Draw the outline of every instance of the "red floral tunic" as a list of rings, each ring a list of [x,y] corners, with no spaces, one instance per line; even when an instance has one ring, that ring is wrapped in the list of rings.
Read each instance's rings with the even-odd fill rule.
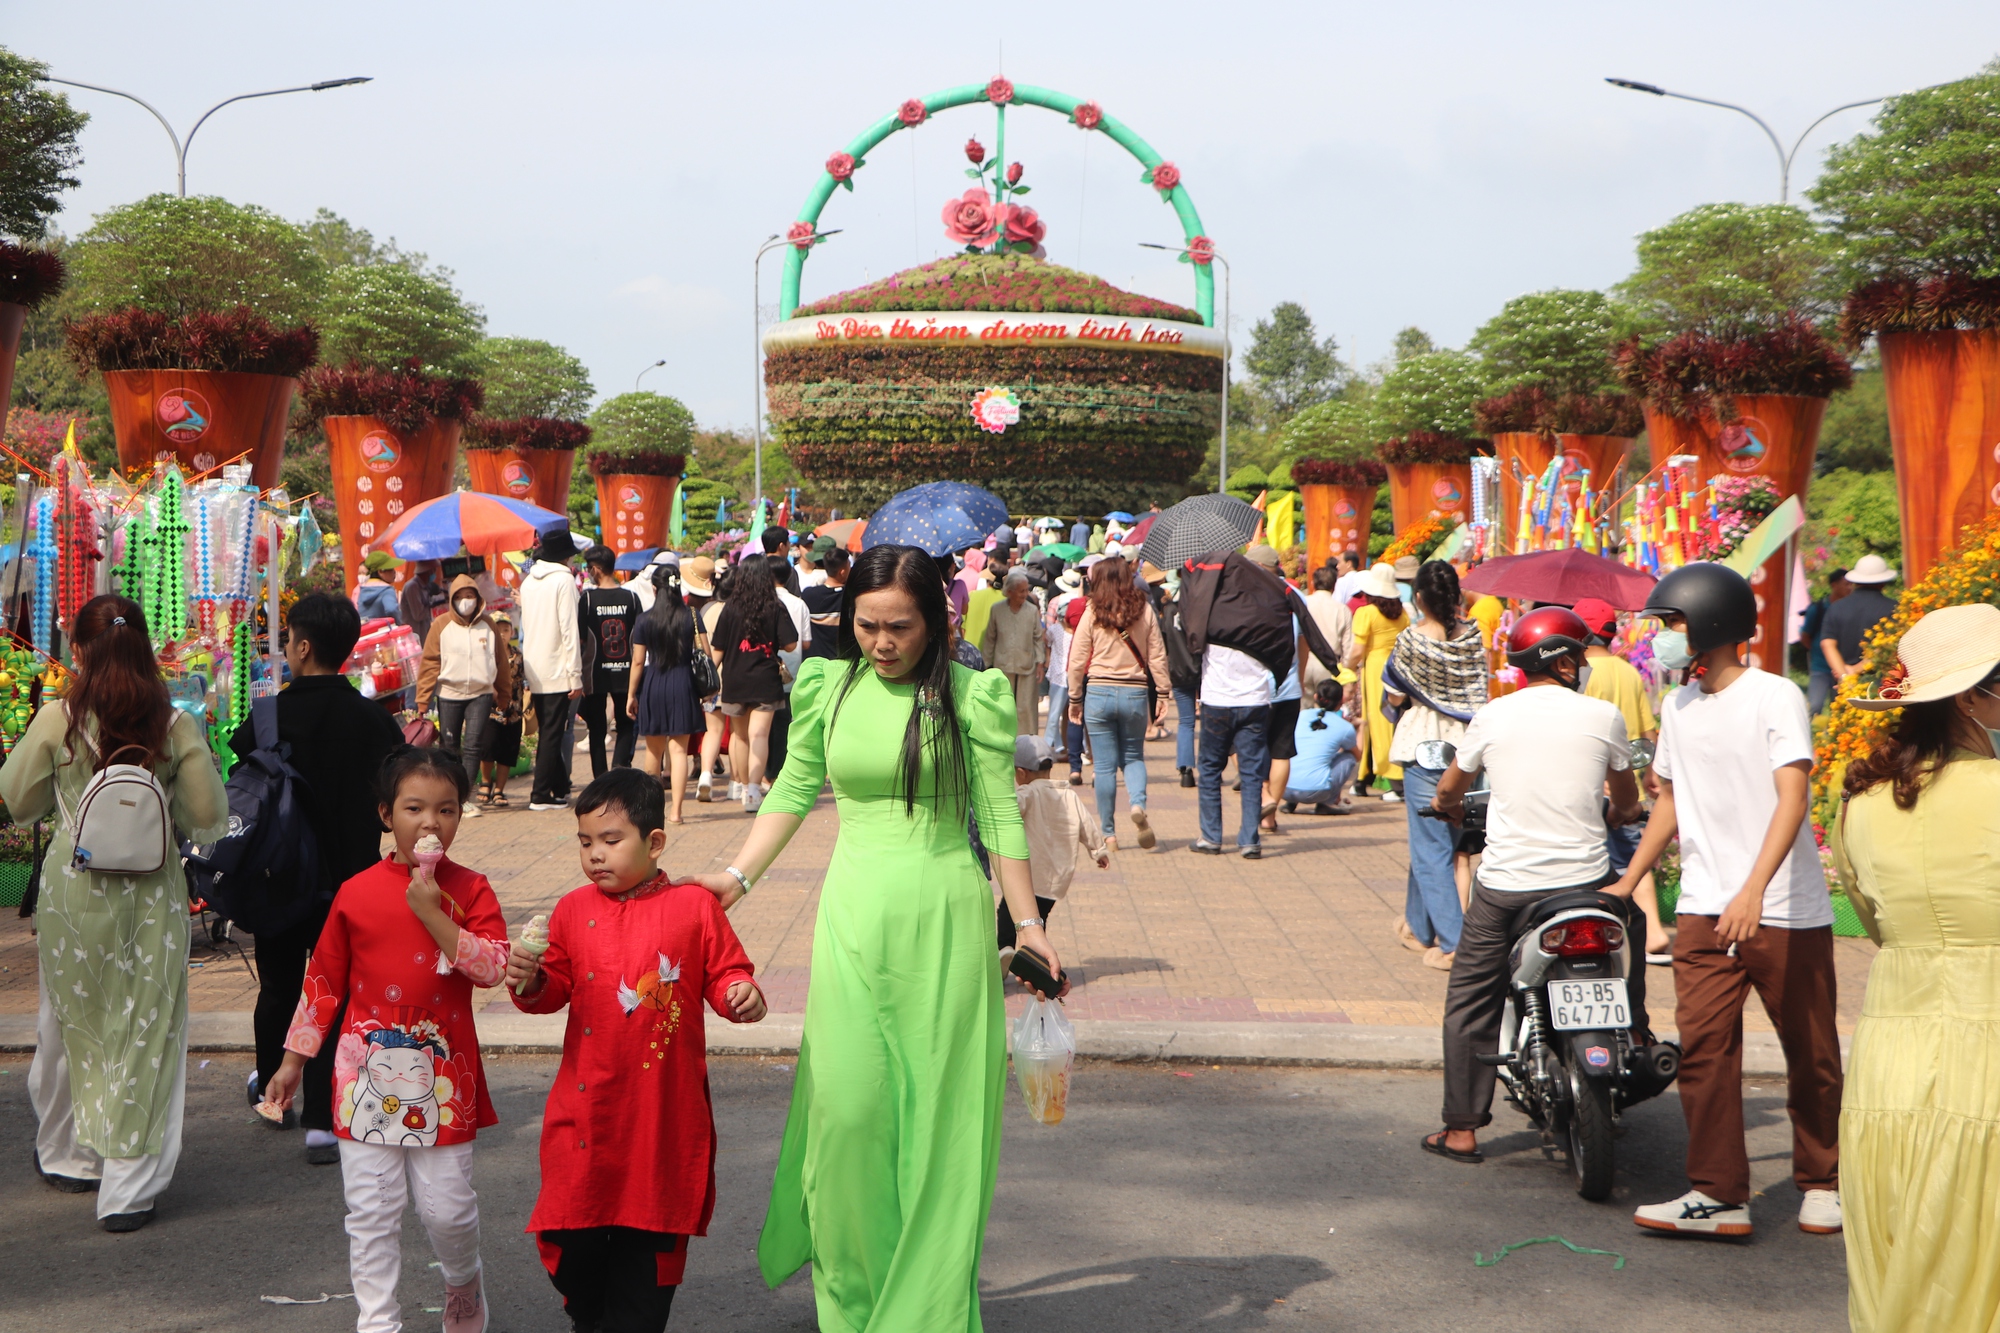
[[[704,1234],[714,1206],[715,1134],[706,1073],[703,1000],[726,1017],[729,986],[752,978],[754,968],[713,894],[697,884],[671,884],[664,875],[621,901],[588,884],[563,897],[550,917],[543,989],[514,1003],[526,1012],[547,1013],[569,1006],[562,1058],[545,1110],[540,1156],[542,1186],[526,1230],[536,1232],[615,1226],[679,1235]]]
[[[405,1146],[447,1145],[473,1140],[477,1128],[497,1123],[486,1089],[474,1020],[474,987],[500,984],[509,948],[506,925],[487,878],[445,858],[435,868],[446,912],[461,929],[456,957],[446,958],[406,900],[412,867],[386,859],[342,884],[314,950],[285,1047],[309,1058],[318,1053],[343,999],[349,1006],[337,1046],[333,1081],[335,1134],[355,1140]]]

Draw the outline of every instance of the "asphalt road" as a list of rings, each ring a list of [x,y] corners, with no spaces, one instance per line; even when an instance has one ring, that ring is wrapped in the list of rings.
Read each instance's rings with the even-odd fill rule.
[[[1631,1205],[1678,1195],[1684,1131],[1672,1094],[1628,1115],[1616,1194],[1609,1205],[1585,1204],[1518,1114],[1501,1108],[1485,1166],[1452,1165],[1416,1150],[1439,1104],[1436,1075],[1355,1071],[1088,1064],[1077,1070],[1068,1119],[1056,1128],[1033,1124],[1010,1083],[1001,1177],[983,1263],[985,1327],[998,1333],[1285,1329],[1400,1330],[1683,1330],[1717,1321],[1766,1333],[1846,1327],[1842,1241],[1798,1233],[1781,1086],[1752,1085],[1747,1094],[1759,1234],[1746,1244],[1691,1241],[1640,1233],[1629,1221]],[[354,1326],[352,1301],[274,1308],[258,1296],[349,1292],[338,1167],[307,1168],[301,1138],[258,1123],[243,1099],[248,1057],[215,1055],[191,1062],[186,1147],[177,1178],[149,1228],[115,1237],[96,1227],[92,1198],[49,1191],[33,1175],[25,1057],[0,1057],[0,1328],[62,1333],[114,1330],[255,1330],[259,1333],[329,1333]],[[695,1242],[672,1326],[706,1331],[813,1329],[811,1286],[803,1273],[772,1293],[758,1279],[753,1252],[790,1087],[789,1061],[727,1058],[711,1064],[721,1142],[718,1207],[709,1238]],[[488,1061],[502,1124],[481,1134],[475,1177],[481,1195],[492,1328],[503,1333],[569,1328],[521,1225],[532,1203],[540,1109],[555,1059],[521,1056]],[[414,1214],[406,1216],[403,1303],[409,1328],[435,1328],[443,1289]],[[1552,1235],[1625,1254],[1628,1266],[1542,1244],[1482,1269],[1472,1259],[1505,1243]]]

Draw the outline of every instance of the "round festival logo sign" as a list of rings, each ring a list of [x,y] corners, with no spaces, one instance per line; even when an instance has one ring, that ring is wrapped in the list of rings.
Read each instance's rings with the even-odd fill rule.
[[[364,436],[359,445],[359,452],[364,467],[375,473],[385,473],[395,469],[400,459],[400,450],[394,437],[382,431],[375,431]]]
[[[1464,499],[1463,492],[1454,478],[1442,477],[1433,482],[1432,495],[1435,507],[1443,512],[1455,512],[1463,507]]]
[[[1336,521],[1346,521],[1353,520],[1356,515],[1356,510],[1353,504],[1348,500],[1343,498],[1336,501],[1333,508],[1333,515]]]
[[[644,503],[643,493],[636,483],[625,483],[619,488],[617,499],[619,506],[626,509],[636,509],[642,507]]]
[[[1011,389],[1001,387],[987,388],[973,398],[971,415],[980,428],[991,433],[1003,433],[1009,426],[1018,422],[1021,414],[1020,400]]]
[[[1721,428],[1716,446],[1726,467],[1733,472],[1746,474],[1759,471],[1765,462],[1769,432],[1765,424],[1753,416],[1743,416]]]
[[[209,403],[203,395],[187,388],[175,388],[163,394],[156,403],[156,417],[163,431],[176,445],[183,446],[200,439],[209,429],[213,418]]]
[[[506,464],[502,473],[503,488],[511,495],[517,498],[525,498],[532,493],[534,479],[532,471],[525,463],[516,460]]]

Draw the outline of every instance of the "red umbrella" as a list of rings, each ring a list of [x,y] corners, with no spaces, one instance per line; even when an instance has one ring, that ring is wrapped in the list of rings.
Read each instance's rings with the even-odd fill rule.
[[[1462,579],[1461,586],[1466,590],[1498,596],[1571,606],[1586,598],[1600,598],[1616,609],[1635,611],[1642,609],[1656,581],[1652,574],[1576,548],[1497,557],[1481,564]]]
[[[1121,538],[1121,544],[1130,547],[1142,546],[1146,536],[1150,531],[1158,515],[1148,514],[1128,530],[1125,536]]]

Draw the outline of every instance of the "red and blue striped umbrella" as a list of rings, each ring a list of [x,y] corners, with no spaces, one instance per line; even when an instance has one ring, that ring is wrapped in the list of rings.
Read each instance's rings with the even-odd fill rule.
[[[568,517],[515,498],[462,490],[413,506],[367,547],[371,550],[388,550],[402,560],[442,559],[460,554],[493,555],[536,547],[541,534],[553,528],[568,532]]]

